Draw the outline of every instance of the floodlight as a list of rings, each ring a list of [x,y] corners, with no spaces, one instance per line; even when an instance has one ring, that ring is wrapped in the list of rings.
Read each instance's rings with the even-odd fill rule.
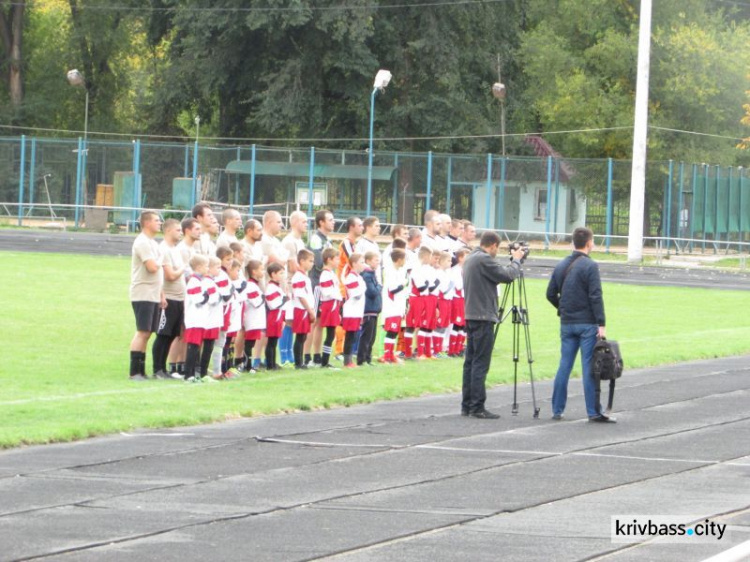
[[[390,71],[381,69],[377,73],[374,82],[374,88],[382,91],[384,89],[387,87],[392,77],[392,73]]]
[[[67,79],[70,85],[77,87],[85,87],[85,80],[81,72],[76,69],[73,69],[67,72]]]
[[[506,89],[505,85],[499,82],[495,82],[492,87],[492,92],[494,97],[500,100],[504,100],[506,96]]]

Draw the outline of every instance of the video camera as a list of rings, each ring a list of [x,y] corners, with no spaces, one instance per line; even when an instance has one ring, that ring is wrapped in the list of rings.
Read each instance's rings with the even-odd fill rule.
[[[509,243],[508,250],[509,256],[513,252],[517,250],[522,249],[523,251],[523,255],[520,261],[522,264],[526,260],[530,252],[530,247],[527,241],[517,241]]]

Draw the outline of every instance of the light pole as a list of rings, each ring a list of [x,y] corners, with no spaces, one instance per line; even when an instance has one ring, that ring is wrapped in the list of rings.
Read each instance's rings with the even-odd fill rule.
[[[370,216],[371,210],[372,188],[373,147],[374,123],[375,98],[378,91],[383,91],[389,83],[392,77],[391,71],[381,69],[377,73],[374,82],[374,86],[371,95],[370,121],[369,136],[369,150],[368,169],[367,192],[367,204],[366,215]]]
[[[493,84],[492,89],[493,96],[500,101],[501,109],[501,131],[502,151],[502,155],[506,156],[505,133],[505,108],[506,88],[504,84],[499,81]]]
[[[196,134],[194,148],[193,166],[192,181],[192,203],[193,205],[198,201],[197,194],[197,171],[198,167],[199,147],[200,115],[194,118],[194,122],[196,126]]]
[[[77,165],[76,188],[75,226],[79,227],[79,216],[82,197],[82,185],[84,178],[86,168],[87,144],[88,119],[89,97],[89,87],[82,73],[75,68],[67,72],[67,79],[70,85],[74,87],[80,87],[85,89],[85,109],[84,132],[83,142],[79,141]]]

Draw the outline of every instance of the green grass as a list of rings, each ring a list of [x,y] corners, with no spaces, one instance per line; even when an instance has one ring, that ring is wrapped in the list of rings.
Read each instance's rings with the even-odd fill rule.
[[[132,383],[127,380],[130,341],[135,327],[128,297],[129,259],[119,258],[4,252],[0,280],[4,292],[0,333],[4,334],[0,402],[0,447],[71,440],[138,428],[188,425],[262,414],[333,407],[460,390],[461,361],[449,360],[331,372],[310,371],[261,374],[226,383],[191,385],[167,381]],[[605,289],[609,336],[620,341],[627,368],[750,352],[750,293],[695,289],[606,284]],[[527,279],[535,378],[554,377],[559,352],[558,321],[553,308],[544,301],[545,282]],[[512,325],[503,324],[500,331],[489,378],[491,385],[511,381],[513,366],[510,348]],[[519,371],[525,378],[528,371],[523,348]]]

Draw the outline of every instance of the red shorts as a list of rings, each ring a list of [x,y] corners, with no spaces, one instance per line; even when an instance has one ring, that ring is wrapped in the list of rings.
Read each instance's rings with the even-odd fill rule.
[[[361,326],[362,318],[350,318],[344,317],[341,324],[343,329],[348,332],[355,332],[359,330]]]
[[[424,297],[420,296],[411,296],[409,299],[409,306],[406,318],[406,326],[410,328],[417,328],[421,326],[421,323],[425,304]]]
[[[451,316],[451,320],[454,325],[459,326],[465,326],[465,301],[463,297],[455,297],[452,301]]]
[[[267,322],[266,333],[269,338],[280,338],[282,334],[284,326],[284,319],[283,311],[280,309],[272,310],[267,312]]]
[[[386,332],[399,332],[401,327],[402,317],[400,316],[396,316],[394,317],[390,317],[386,318],[384,322],[383,327]]]
[[[246,330],[245,335],[245,341],[256,341],[261,339],[263,334],[263,330],[255,329],[257,330]]]
[[[336,300],[331,300],[327,301],[320,302],[319,323],[320,327],[335,327],[341,325],[340,305],[340,301]]]
[[[437,327],[444,328],[448,327],[451,323],[451,316],[452,302],[451,300],[447,300],[441,297],[438,301],[438,306],[439,316],[437,320]]]
[[[227,340],[227,341],[235,337],[236,337],[237,333],[236,331],[234,332],[229,332],[226,334]]]
[[[429,295],[425,297],[424,310],[420,327],[426,330],[434,330],[437,326],[437,312],[438,298],[434,295]]]
[[[295,334],[306,334],[310,332],[311,328],[311,323],[309,315],[307,311],[303,309],[299,309],[295,308],[293,317],[292,326],[292,332]]]
[[[185,328],[183,335],[183,341],[187,344],[201,345],[204,338],[204,334],[205,330],[202,328]]]
[[[203,339],[206,340],[214,340],[218,339],[220,330],[217,326],[217,328],[207,329],[204,330]]]

